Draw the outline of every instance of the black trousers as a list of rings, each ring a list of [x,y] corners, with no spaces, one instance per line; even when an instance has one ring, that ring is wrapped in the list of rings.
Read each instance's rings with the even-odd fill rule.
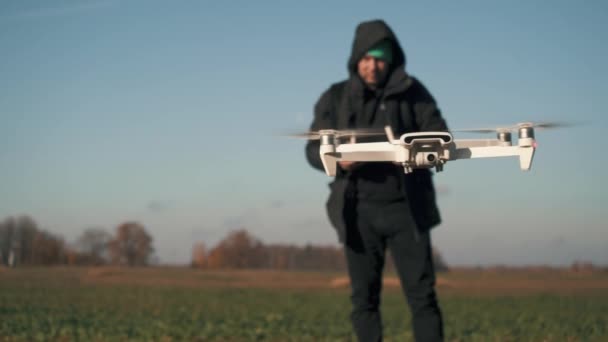
[[[349,229],[344,247],[347,260],[352,292],[351,298],[353,307],[351,315],[352,324],[359,341],[382,341],[382,323],[379,309],[382,284],[382,273],[385,260],[385,250],[389,248],[412,314],[412,324],[416,341],[443,341],[443,323],[434,288],[435,282],[435,273],[432,261],[430,235],[428,231],[418,232],[406,202],[400,201],[391,203],[375,202],[360,202],[348,212]]]

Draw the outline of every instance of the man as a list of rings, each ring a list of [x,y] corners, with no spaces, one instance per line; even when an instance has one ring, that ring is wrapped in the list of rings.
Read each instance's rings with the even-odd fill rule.
[[[406,175],[402,167],[393,163],[376,162],[372,163],[340,162],[335,179],[330,184],[331,193],[327,203],[328,215],[344,247],[351,282],[353,311],[350,318],[359,341],[380,341],[382,337],[382,326],[379,308],[385,252],[389,247],[413,317],[412,322],[416,341],[441,341],[443,337],[442,319],[434,288],[435,276],[431,254],[430,229],[440,222],[430,170],[423,169]],[[310,130],[330,129],[379,128],[390,125],[395,135],[417,131],[447,131],[447,126],[432,96],[419,81],[405,72],[405,55],[394,33],[384,21],[374,20],[361,23],[357,27],[348,64],[349,78],[333,85],[322,94],[315,107],[315,116]],[[319,155],[319,141],[309,141],[306,147],[307,159],[314,168],[324,170]]]

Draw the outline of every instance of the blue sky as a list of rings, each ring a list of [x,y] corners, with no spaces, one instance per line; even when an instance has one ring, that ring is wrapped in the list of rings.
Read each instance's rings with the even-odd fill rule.
[[[313,106],[323,89],[347,76],[346,63],[356,23],[380,17],[392,26],[407,54],[407,70],[432,90],[451,128],[481,127],[527,121],[564,121],[582,124],[569,129],[536,132],[539,145],[531,172],[520,172],[516,158],[449,162],[444,172],[435,176],[444,223],[433,232],[434,242],[450,264],[567,264],[579,259],[608,265],[608,231],[604,212],[608,199],[605,179],[607,68],[608,5],[601,1],[511,1],[500,4],[481,1],[440,2],[429,5],[403,2],[320,2],[86,1],[4,1],[0,2],[0,216],[30,214],[40,225],[73,241],[86,227],[103,227],[111,231],[124,220],[138,220],[153,234],[158,256],[167,263],[188,262],[193,242],[204,241],[211,246],[232,229],[244,227],[266,242],[337,244],[336,238],[325,217],[324,206],[329,178],[307,166],[303,153],[304,142],[276,137],[282,132],[308,129]]]

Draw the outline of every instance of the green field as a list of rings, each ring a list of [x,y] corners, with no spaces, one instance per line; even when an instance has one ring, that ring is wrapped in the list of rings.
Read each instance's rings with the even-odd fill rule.
[[[0,341],[111,341],[122,340],[145,341],[355,341],[349,322],[350,304],[348,286],[335,281],[344,274],[290,272],[206,271],[174,268],[122,269],[49,268],[45,269],[0,269]],[[441,276],[439,283],[440,300],[445,319],[447,341],[608,341],[608,273],[574,274],[558,271],[518,272],[456,271]],[[406,303],[398,287],[388,281],[382,298],[386,341],[412,341],[412,335]]]

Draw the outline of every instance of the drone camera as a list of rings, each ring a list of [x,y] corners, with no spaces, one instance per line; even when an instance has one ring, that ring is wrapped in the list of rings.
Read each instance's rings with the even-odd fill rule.
[[[423,153],[422,151],[417,153],[416,158],[416,165],[418,165],[418,167],[435,167],[439,160],[439,156],[437,152],[432,151],[424,152]]]

